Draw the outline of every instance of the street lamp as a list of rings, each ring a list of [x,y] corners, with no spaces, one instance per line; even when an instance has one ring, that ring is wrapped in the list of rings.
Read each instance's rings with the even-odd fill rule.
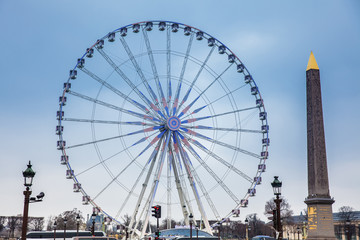
[[[282,182],[278,180],[278,176],[274,176],[274,180],[271,184],[273,188],[274,194],[276,197],[276,199],[274,201],[276,205],[276,213],[277,229],[276,229],[279,233],[278,239],[281,240],[282,240],[283,236],[283,233],[281,223],[280,208],[280,204],[282,201],[283,200],[278,197],[282,194],[281,193]]]
[[[80,215],[78,214],[76,218],[77,228],[77,235],[78,237],[79,229],[80,219]]]
[[[66,229],[67,219],[66,216],[63,220],[64,224],[64,240],[66,239]]]
[[[56,239],[56,234],[57,226],[56,219],[55,219],[53,224],[54,236],[54,240]]]
[[[302,240],[305,240],[306,232],[306,223],[307,222],[303,221],[302,228]]]
[[[95,223],[96,215],[94,211],[91,217],[92,219],[92,236],[95,236],[94,232],[95,230]]]
[[[23,217],[22,234],[22,240],[26,240],[27,227],[28,223],[28,212],[30,197],[31,193],[30,188],[32,186],[32,182],[35,175],[35,173],[32,169],[31,167],[32,167],[30,160],[29,163],[27,166],[28,168],[23,172],[24,182],[24,186],[26,187],[26,191],[23,192],[24,196],[25,196],[24,205]]]
[[[349,219],[347,219],[346,222],[346,226],[347,240],[350,240],[350,223],[351,223]]]
[[[300,227],[298,225],[297,230],[298,240],[300,240],[300,236],[299,238],[300,234]]]
[[[246,232],[246,240],[248,240],[248,229],[249,223],[247,217],[245,220],[245,226],[246,230],[245,228]]]
[[[192,213],[191,212],[189,216],[190,226],[190,240],[192,240],[192,231],[193,217]]]

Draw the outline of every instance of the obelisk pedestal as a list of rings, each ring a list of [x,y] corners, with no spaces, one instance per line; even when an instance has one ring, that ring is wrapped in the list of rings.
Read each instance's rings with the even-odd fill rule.
[[[335,201],[330,197],[327,164],[324,129],[321,93],[320,76],[319,69],[312,51],[311,53],[306,71],[307,109],[307,124],[308,172],[308,196],[305,201],[308,207],[308,235],[307,239],[312,240],[335,240],[334,228],[332,210],[332,205]]]

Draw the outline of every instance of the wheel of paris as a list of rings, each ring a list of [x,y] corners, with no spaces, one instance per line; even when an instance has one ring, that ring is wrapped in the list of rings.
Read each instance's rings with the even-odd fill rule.
[[[216,38],[196,28],[184,24],[167,21],[147,21],[128,25],[114,30],[98,40],[86,50],[70,73],[59,100],[60,105],[57,115],[58,122],[56,133],[60,136],[57,145],[62,154],[60,163],[67,167],[66,177],[74,181],[74,191],[82,194],[83,204],[92,204],[95,210],[101,212],[113,221],[125,226],[136,239],[145,235],[151,222],[151,205],[162,205],[162,217],[167,220],[167,227],[171,228],[171,220],[181,221],[188,226],[190,213],[194,216],[193,221],[201,221],[201,227],[211,234],[213,226],[240,212],[240,208],[248,205],[250,197],[255,196],[255,187],[261,183],[261,175],[265,170],[269,144],[267,115],[259,89],[246,67],[232,51]]]

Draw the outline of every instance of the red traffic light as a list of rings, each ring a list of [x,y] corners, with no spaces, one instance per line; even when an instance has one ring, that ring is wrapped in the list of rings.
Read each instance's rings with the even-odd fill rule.
[[[152,206],[152,216],[156,218],[161,218],[161,206],[159,205],[155,205],[157,206]]]

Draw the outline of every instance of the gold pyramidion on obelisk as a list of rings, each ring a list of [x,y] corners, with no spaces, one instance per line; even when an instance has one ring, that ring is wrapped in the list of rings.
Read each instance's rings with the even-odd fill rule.
[[[319,68],[315,59],[313,52],[311,51],[307,67],[306,71],[310,70],[311,69],[315,69],[319,70]]]
[[[332,210],[332,205],[334,201],[330,196],[327,166],[326,150],[325,145],[325,138],[323,118],[320,78],[320,72],[313,53],[311,52],[306,71],[307,121],[307,150],[308,154],[307,158],[308,176],[308,196],[305,201],[308,207],[308,240],[335,240]]]

